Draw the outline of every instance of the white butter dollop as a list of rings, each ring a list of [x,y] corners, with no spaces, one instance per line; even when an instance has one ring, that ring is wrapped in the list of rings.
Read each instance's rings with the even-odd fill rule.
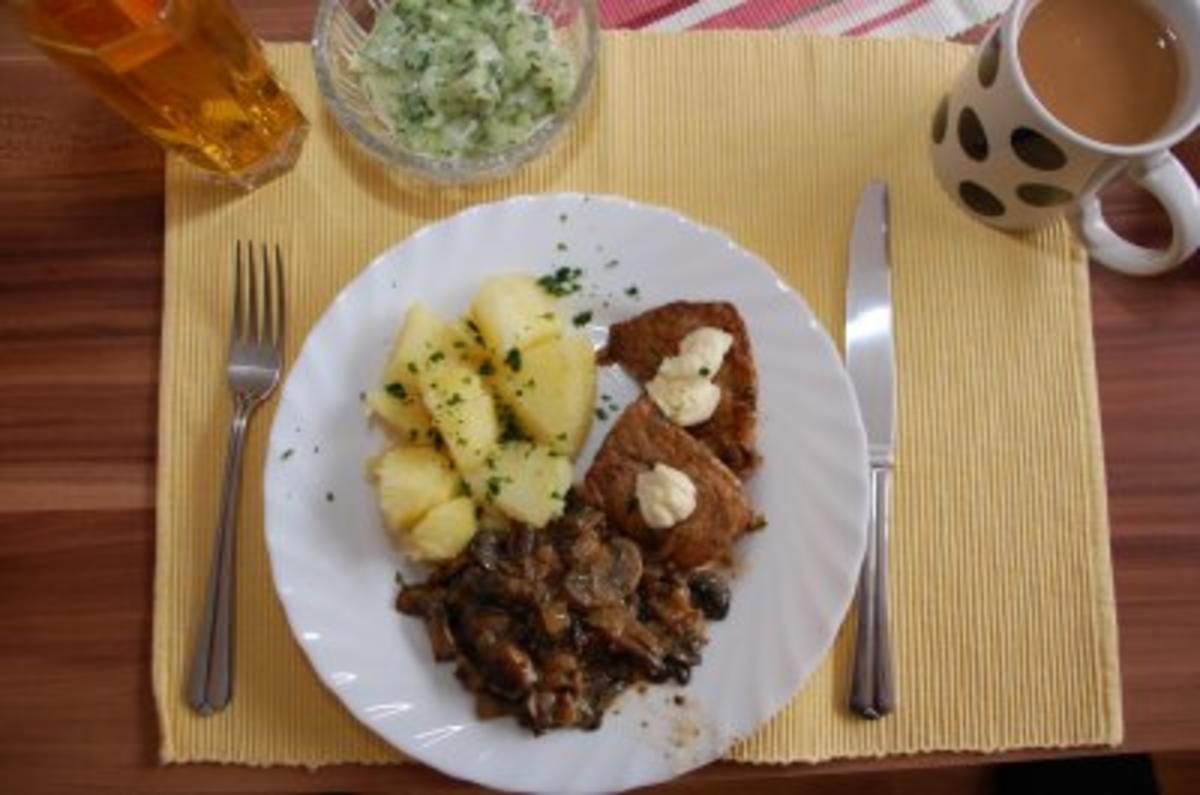
[[[712,382],[733,342],[733,336],[715,327],[700,327],[689,334],[681,341],[679,355],[665,358],[660,364],[657,374],[646,386],[647,392],[662,412],[676,424],[686,427],[702,423],[711,417],[720,401],[720,389]]]
[[[661,374],[646,385],[647,392],[662,412],[673,422],[680,426],[687,427],[702,423],[711,417],[720,401],[721,393],[718,387],[706,379],[664,378]]]
[[[665,529],[685,520],[696,510],[696,487],[686,473],[662,463],[657,463],[651,470],[640,472],[636,477],[635,492],[641,516],[648,526],[655,529]]]
[[[686,356],[693,356],[697,358],[701,366],[709,370],[709,377],[715,376],[733,343],[733,336],[718,328],[705,326],[697,329],[686,336],[680,343],[680,354]]]

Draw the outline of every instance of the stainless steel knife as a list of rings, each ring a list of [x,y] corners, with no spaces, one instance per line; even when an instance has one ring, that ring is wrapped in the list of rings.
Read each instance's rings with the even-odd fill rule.
[[[889,252],[889,201],[887,184],[873,181],[863,191],[855,217],[849,251],[846,327],[846,364],[856,393],[867,436],[870,473],[870,504],[867,549],[860,577],[858,597],[858,622],[850,705],[854,711],[868,718],[880,718],[893,710],[896,699],[890,643],[887,596],[887,551],[890,483],[892,471],[895,410],[894,351],[892,327],[891,266]]]

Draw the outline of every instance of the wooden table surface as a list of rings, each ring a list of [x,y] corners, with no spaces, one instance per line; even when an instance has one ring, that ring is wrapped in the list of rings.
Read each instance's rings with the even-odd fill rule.
[[[157,731],[150,686],[154,479],[163,214],[162,155],[19,40],[12,17],[0,4],[0,691],[0,789],[13,792],[59,791],[97,785],[124,791],[254,791],[375,789],[456,790],[461,786],[420,767],[331,767],[314,774],[298,770],[156,765]],[[1200,750],[1200,269],[1195,262],[1167,277],[1139,282],[1092,267],[1094,320],[1112,526],[1126,728],[1125,751]],[[813,773],[979,763],[992,758],[944,755],[859,763],[771,768],[716,764],[665,790],[715,792],[734,781],[761,784]],[[313,0],[263,0],[243,4],[252,27],[266,39],[303,39],[309,33]],[[1115,224],[1144,242],[1163,241],[1170,232],[1151,200],[1128,188],[1117,188],[1107,208]],[[1194,171],[1200,171],[1200,142],[1190,141],[1176,150]]]

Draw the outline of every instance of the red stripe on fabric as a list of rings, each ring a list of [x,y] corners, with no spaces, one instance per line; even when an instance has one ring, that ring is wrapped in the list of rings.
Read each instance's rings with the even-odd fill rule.
[[[641,27],[693,4],[697,0],[610,0],[600,3],[599,12],[601,26],[605,28],[630,28]]]
[[[696,4],[700,0],[672,0],[657,8],[643,14],[628,22],[627,26],[631,28],[639,28],[647,26],[659,20],[676,13]]]
[[[694,26],[694,29],[738,28],[757,28],[768,27],[779,21],[794,17],[804,11],[824,4],[826,0],[751,0],[745,3],[708,18]]]
[[[868,33],[884,25],[908,15],[917,10],[929,4],[932,0],[910,0],[910,1],[876,18],[862,23],[846,31],[844,35],[857,36]]]

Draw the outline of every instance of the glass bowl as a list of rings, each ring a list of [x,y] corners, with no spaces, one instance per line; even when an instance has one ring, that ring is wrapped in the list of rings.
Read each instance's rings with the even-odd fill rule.
[[[504,176],[545,151],[578,114],[590,92],[599,45],[598,20],[595,0],[516,0],[548,18],[556,30],[560,42],[575,62],[576,84],[568,102],[520,143],[483,156],[439,157],[417,152],[402,145],[376,115],[350,66],[351,57],[372,28],[377,11],[387,5],[389,0],[320,0],[312,42],[318,86],[325,103],[341,127],[368,152],[391,167],[438,184],[462,184]]]

